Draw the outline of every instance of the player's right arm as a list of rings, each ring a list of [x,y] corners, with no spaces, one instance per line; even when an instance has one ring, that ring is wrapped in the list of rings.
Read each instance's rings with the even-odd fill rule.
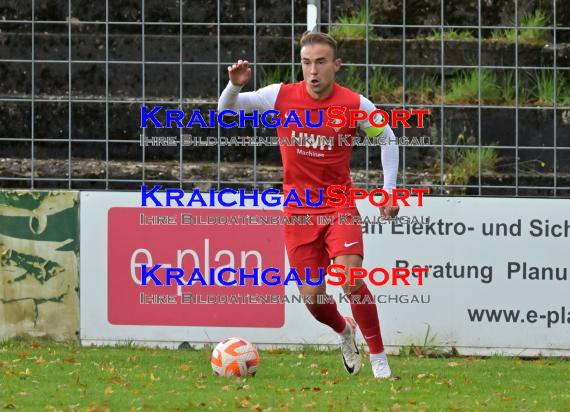
[[[265,111],[275,109],[275,103],[281,84],[273,84],[260,89],[255,92],[249,92],[241,93],[241,89],[248,83],[251,78],[252,73],[248,60],[238,60],[238,62],[228,67],[229,80],[228,84],[221,94],[218,104],[218,111],[227,110],[234,110],[232,111],[244,110],[247,114],[254,110]]]

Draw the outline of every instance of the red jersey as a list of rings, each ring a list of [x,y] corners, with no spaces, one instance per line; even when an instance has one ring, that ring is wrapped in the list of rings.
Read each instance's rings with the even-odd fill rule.
[[[356,133],[356,128],[350,128],[348,123],[341,128],[326,126],[329,119],[325,111],[332,106],[338,106],[351,110],[360,109],[360,95],[334,82],[332,93],[326,98],[322,100],[315,99],[308,93],[305,80],[297,83],[282,84],[275,102],[275,110],[279,111],[282,118],[281,124],[287,119],[289,111],[295,110],[303,127],[299,127],[295,122],[290,122],[288,127],[279,126],[277,130],[280,141],[280,148],[283,164],[283,187],[286,200],[291,189],[295,189],[303,204],[305,203],[305,189],[309,189],[311,203],[318,203],[320,195],[318,190],[322,188],[322,205],[318,207],[299,207],[293,200],[284,208],[285,212],[302,214],[329,213],[339,209],[334,206],[327,206],[326,202],[330,199],[325,192],[330,185],[341,185],[346,188],[345,195],[349,201],[348,190],[353,187],[350,172],[350,164],[353,149],[352,138]],[[304,147],[296,144],[282,144],[285,138],[292,142],[294,137],[305,139],[315,137],[315,145],[307,143]],[[314,128],[306,125],[306,110],[310,110],[310,123],[319,123],[319,110],[322,111],[323,121],[320,127]],[[332,145],[322,145],[317,136],[331,138]]]
[[[308,93],[305,81],[291,84],[273,84],[252,92],[240,93],[241,87],[235,86],[229,83],[222,93],[217,110],[233,109],[248,112],[255,110],[277,110],[281,119],[281,125],[277,127],[284,170],[283,187],[286,201],[291,193],[291,189],[295,189],[301,205],[290,199],[284,211],[288,213],[304,214],[329,213],[340,209],[326,204],[330,197],[325,194],[328,187],[334,185],[344,186],[348,205],[350,198],[348,192],[353,186],[350,174],[350,164],[353,147],[353,138],[356,134],[356,128],[350,128],[348,122],[343,128],[326,126],[330,119],[326,114],[326,110],[333,106],[343,107],[347,110],[361,109],[370,116],[376,109],[373,103],[363,96],[334,82],[332,92],[326,99],[320,100],[315,99]],[[382,164],[384,171],[384,190],[390,190],[396,187],[398,164],[398,145],[382,145]],[[356,122],[356,127],[368,131],[371,126],[368,118]],[[300,124],[289,122],[287,127],[282,126],[294,109]],[[390,126],[385,126],[384,131],[377,131],[388,138],[395,138]],[[310,203],[321,203],[319,207],[307,206],[305,189],[310,190]],[[306,110],[310,110],[310,124],[321,124],[318,128],[307,126]],[[378,113],[373,117],[378,124],[384,120]],[[328,139],[328,144],[321,145],[324,139]],[[320,189],[322,193],[322,203],[320,200]],[[322,123],[319,111],[322,111]],[[314,137],[314,143],[309,142]]]

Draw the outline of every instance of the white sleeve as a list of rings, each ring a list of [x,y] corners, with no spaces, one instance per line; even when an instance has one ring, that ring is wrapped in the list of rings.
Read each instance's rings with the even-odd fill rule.
[[[389,192],[397,187],[397,176],[399,164],[399,147],[396,143],[396,138],[391,128],[388,124],[380,137],[386,138],[390,144],[381,146],[381,161],[384,174],[384,184],[383,189]]]
[[[235,86],[229,81],[228,84],[221,94],[218,104],[218,111],[227,110],[232,110],[234,111],[243,110],[247,113],[257,110],[264,111],[275,109],[275,102],[281,86],[281,84],[273,84],[253,92],[240,93],[241,87]]]
[[[390,126],[386,125],[383,129],[376,128],[379,134],[373,137],[378,137],[385,138],[389,144],[381,146],[381,160],[384,177],[384,182],[383,189],[389,192],[396,188],[399,163],[399,147],[396,143],[396,138]],[[368,99],[361,95],[360,98],[360,105],[359,109],[366,111],[367,115],[366,119],[357,123],[358,127],[370,136],[370,128],[374,128],[368,120],[369,116],[376,108],[374,104]],[[375,114],[374,121],[379,124],[383,122],[383,116],[379,114]]]

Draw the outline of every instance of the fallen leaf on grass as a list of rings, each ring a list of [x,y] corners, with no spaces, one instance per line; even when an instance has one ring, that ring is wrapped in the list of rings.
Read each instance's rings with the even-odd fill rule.
[[[423,357],[424,355],[423,351],[419,348],[415,346],[412,346],[412,349],[416,356],[419,357]]]
[[[120,383],[122,382],[122,378],[119,376],[116,375],[114,376],[109,379],[109,383],[116,383],[114,384]]]
[[[459,365],[457,362],[448,362],[448,364],[447,365],[451,367],[455,367]]]
[[[89,412],[108,412],[109,410],[109,408],[103,406],[95,405],[90,405],[88,409]],[[143,409],[145,406],[147,405],[143,405]]]
[[[247,408],[250,404],[251,403],[247,400],[240,400],[238,404],[239,408]]]
[[[35,360],[35,363],[38,364],[45,364],[46,362],[46,360],[41,356]]]
[[[179,367],[180,370],[187,371],[191,369],[190,365],[186,364],[181,364]]]
[[[396,387],[393,385],[392,384],[390,390],[394,393],[399,393],[401,391],[401,387]]]
[[[113,393],[113,388],[109,386],[110,387],[106,387],[104,391],[104,394],[109,394]]]

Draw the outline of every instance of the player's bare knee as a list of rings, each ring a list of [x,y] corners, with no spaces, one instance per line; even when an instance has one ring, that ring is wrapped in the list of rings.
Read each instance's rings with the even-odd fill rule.
[[[367,275],[367,271],[359,265],[357,266],[347,266],[344,271],[344,282],[341,286],[345,293],[350,293],[358,289],[362,284]],[[354,263],[359,263],[358,261]]]
[[[347,279],[343,285],[341,286],[344,292],[347,293],[351,293],[358,289],[362,285],[364,281],[360,278],[354,278],[352,282],[353,283],[351,286],[351,279],[350,281],[349,275],[347,275]]]

